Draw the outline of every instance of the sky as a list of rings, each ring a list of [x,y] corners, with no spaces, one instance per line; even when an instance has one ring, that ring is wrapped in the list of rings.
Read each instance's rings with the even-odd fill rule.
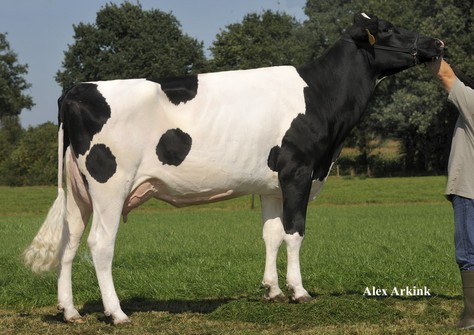
[[[73,26],[81,23],[94,23],[98,11],[107,3],[114,3],[119,4],[124,1],[117,0],[2,0],[0,7],[0,33],[7,33],[7,40],[10,44],[11,50],[17,54],[19,64],[28,64],[28,74],[24,77],[33,86],[23,93],[31,95],[35,104],[31,110],[23,110],[20,117],[23,127],[35,126],[50,121],[57,123],[57,100],[61,93],[61,89],[54,79],[56,72],[61,69],[64,53],[73,42]],[[152,8],[172,13],[181,24],[184,33],[204,43],[205,53],[212,43],[216,35],[229,24],[240,22],[246,14],[255,12],[260,13],[267,9],[288,13],[300,21],[305,21],[304,7],[307,0],[138,0],[145,11]],[[129,0],[134,4],[137,0]]]

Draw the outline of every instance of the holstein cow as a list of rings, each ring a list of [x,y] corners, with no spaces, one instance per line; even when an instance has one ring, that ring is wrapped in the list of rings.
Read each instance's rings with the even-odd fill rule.
[[[265,297],[270,300],[282,299],[283,293],[279,287],[276,264],[277,252],[283,240],[287,246],[287,286],[293,301],[302,302],[311,298],[303,286],[300,272],[299,253],[304,236],[307,205],[320,191],[333,163],[339,155],[344,138],[360,119],[378,81],[382,78],[439,56],[444,46],[441,41],[398,28],[386,21],[364,14],[358,14],[340,39],[317,60],[301,68],[284,66],[204,74],[178,79],[162,80],[140,79],[81,83],[66,92],[59,100],[59,131],[58,196],[40,230],[24,254],[26,262],[35,271],[49,270],[59,264],[58,293],[59,306],[68,322],[80,320],[80,315],[73,305],[71,274],[72,263],[89,217],[93,214],[91,230],[87,241],[91,252],[106,314],[117,324],[130,321],[122,310],[112,281],[112,264],[115,240],[121,216],[126,220],[127,214],[149,198],[158,198],[178,207],[212,202],[249,194],[260,194],[263,214],[263,237],[266,248],[266,261],[262,284],[266,289]],[[62,177],[63,168],[66,174],[67,196],[63,192]]]

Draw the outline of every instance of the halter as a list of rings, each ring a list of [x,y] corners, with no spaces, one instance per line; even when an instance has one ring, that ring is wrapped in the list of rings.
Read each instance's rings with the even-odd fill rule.
[[[418,43],[419,34],[416,34],[416,36],[413,44],[411,48],[397,47],[390,46],[386,46],[375,44],[373,45],[374,49],[375,49],[398,52],[409,54],[413,57],[414,63],[414,65],[418,65],[420,63],[417,56],[418,54],[418,47],[417,43]],[[355,43],[352,39],[348,38],[342,38],[340,39],[346,42]]]

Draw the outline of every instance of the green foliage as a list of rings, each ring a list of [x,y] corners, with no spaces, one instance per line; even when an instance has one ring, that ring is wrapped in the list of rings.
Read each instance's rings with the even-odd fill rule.
[[[261,14],[254,13],[248,14],[244,17],[241,23],[230,24],[216,36],[216,39],[210,49],[213,56],[211,63],[211,70],[216,71],[225,70],[246,69],[259,67],[283,65],[300,65],[306,61],[308,50],[307,43],[305,43],[306,36],[303,34],[302,25],[296,21],[293,17],[283,13],[274,13],[271,11],[266,11]]]
[[[0,128],[3,127],[2,120],[5,117],[9,117],[18,116],[24,108],[31,109],[34,105],[31,96],[23,94],[24,91],[31,87],[24,77],[27,73],[28,66],[24,65],[18,64],[17,55],[11,50],[5,34],[0,33]]]
[[[354,1],[350,0],[307,0],[305,9],[305,13],[309,19],[303,24],[311,37],[312,57],[313,59],[319,56],[328,48],[339,39],[345,28],[349,26],[352,22],[353,17],[352,13],[360,10],[355,10],[356,6]]]
[[[0,161],[0,184],[13,186],[55,184],[57,173],[56,165],[57,167],[57,126],[51,123],[46,123],[39,126],[22,131],[20,139],[16,143],[14,147],[10,147],[5,158]],[[3,142],[6,131],[0,129],[0,143]],[[9,143],[6,139],[4,143]]]
[[[18,116],[4,116],[1,121],[0,132],[0,164],[8,157],[10,153],[13,149],[15,145],[21,137],[23,133],[23,129],[21,127]]]
[[[57,73],[56,80],[65,89],[78,82],[85,81],[136,78],[180,76],[191,73],[203,72],[206,62],[203,51],[203,44],[183,33],[179,23],[173,15],[156,10],[145,11],[138,5],[134,5],[129,2],[124,2],[119,6],[112,4],[108,4],[97,13],[95,24],[81,23],[74,26],[74,42],[65,53],[63,64],[63,70]]]

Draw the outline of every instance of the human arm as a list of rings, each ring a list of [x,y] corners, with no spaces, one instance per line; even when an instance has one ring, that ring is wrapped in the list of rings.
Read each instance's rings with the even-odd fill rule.
[[[431,66],[431,68],[436,77],[440,80],[441,83],[448,92],[450,92],[457,77],[450,65],[443,59],[441,59],[434,62]]]

